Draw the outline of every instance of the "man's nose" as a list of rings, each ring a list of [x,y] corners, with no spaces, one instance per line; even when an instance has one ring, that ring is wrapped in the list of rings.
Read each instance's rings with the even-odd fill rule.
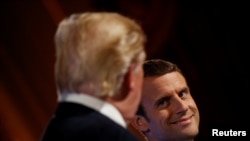
[[[173,99],[173,103],[172,104],[174,113],[179,114],[177,115],[184,114],[188,111],[188,107],[185,101],[178,96],[177,96]]]

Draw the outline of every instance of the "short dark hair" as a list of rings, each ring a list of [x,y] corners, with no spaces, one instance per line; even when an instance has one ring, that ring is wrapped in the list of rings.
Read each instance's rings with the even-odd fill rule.
[[[146,60],[143,65],[144,77],[153,76],[157,76],[164,75],[164,74],[176,71],[182,74],[182,72],[179,67],[175,64],[169,61],[167,61],[159,59],[154,59],[150,60]]]
[[[174,72],[178,72],[183,75],[183,74],[180,68],[175,64],[169,61],[164,60],[160,59],[150,59],[152,60],[148,60],[144,61],[143,67],[144,75],[144,79],[145,77],[160,76],[169,73]],[[143,106],[142,106],[140,102],[140,104],[137,111],[137,115],[139,115],[143,116],[149,121],[151,120],[148,118]]]

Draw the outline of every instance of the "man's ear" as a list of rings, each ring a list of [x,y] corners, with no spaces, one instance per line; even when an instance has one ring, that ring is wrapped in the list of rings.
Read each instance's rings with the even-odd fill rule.
[[[128,91],[126,92],[130,91],[135,88],[135,82],[136,76],[135,78],[134,70],[136,66],[135,64],[131,64],[128,69],[128,70],[125,75],[123,83],[123,89],[125,89],[125,91]]]
[[[132,63],[128,68],[128,69],[124,76],[123,81],[121,85],[121,90],[119,92],[121,93],[117,95],[114,95],[112,98],[115,100],[124,100],[125,98],[129,100],[129,101],[134,100],[134,94],[138,88],[136,85],[138,80],[137,81],[138,77],[138,76],[135,70],[137,66],[136,63]]]
[[[147,120],[142,116],[136,115],[132,121],[131,123],[133,127],[142,132],[147,132],[149,129]]]

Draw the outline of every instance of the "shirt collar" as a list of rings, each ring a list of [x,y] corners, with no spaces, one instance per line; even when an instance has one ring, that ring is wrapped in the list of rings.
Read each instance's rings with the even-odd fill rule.
[[[85,94],[75,93],[71,93],[69,94],[60,94],[58,98],[58,101],[61,102],[72,102],[80,104],[88,107],[100,112],[102,114],[106,116],[118,124],[125,128],[126,128],[126,123],[120,112],[119,113],[118,109],[109,103],[96,98],[92,96]]]

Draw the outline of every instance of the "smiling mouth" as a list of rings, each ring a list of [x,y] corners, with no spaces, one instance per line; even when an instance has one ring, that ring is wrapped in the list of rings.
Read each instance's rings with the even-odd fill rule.
[[[191,120],[194,115],[189,116],[184,118],[181,118],[173,122],[169,122],[172,124],[178,124],[185,125],[191,123]]]

